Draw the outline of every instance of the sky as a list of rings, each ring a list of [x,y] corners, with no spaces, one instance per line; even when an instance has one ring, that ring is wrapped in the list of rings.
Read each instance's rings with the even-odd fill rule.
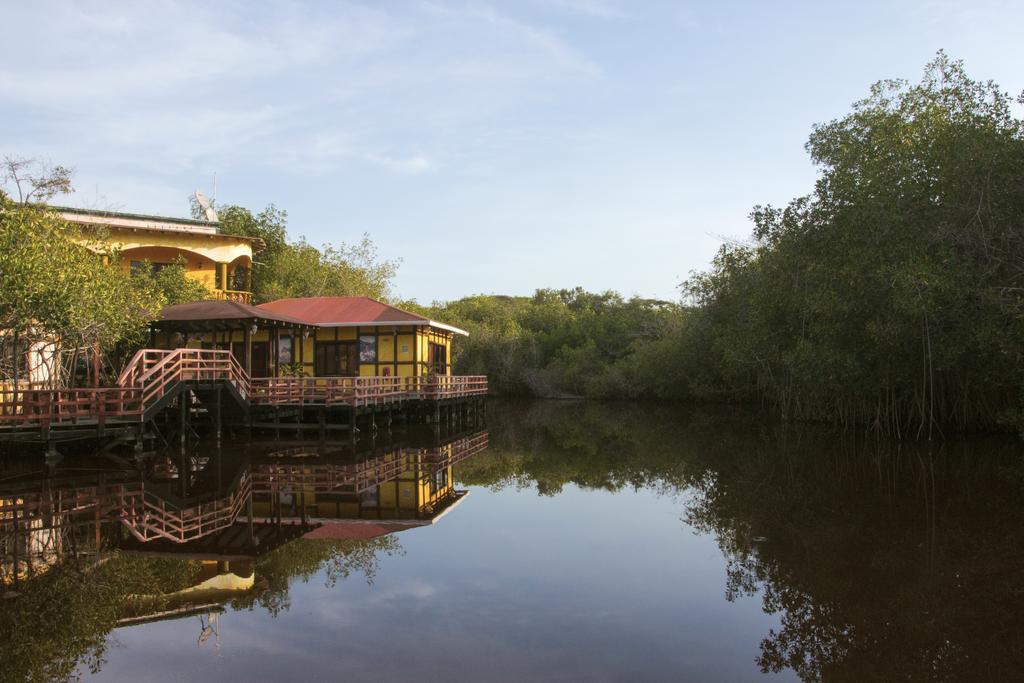
[[[5,0],[4,60],[0,60],[0,154],[39,158],[74,167],[76,192],[61,204],[172,216],[188,216],[188,195],[200,188],[221,203],[259,209],[271,203],[288,212],[290,233],[316,243],[355,242],[368,233],[384,259],[402,259],[394,294],[426,303],[480,293],[529,294],[539,287],[574,287],[677,300],[679,282],[708,265],[721,243],[750,235],[749,211],[756,204],[780,204],[811,191],[817,172],[803,148],[813,125],[843,116],[875,81],[885,78],[917,79],[939,48],[964,62],[970,76],[994,80],[1014,95],[1024,90],[1024,3],[938,0],[834,2],[677,2],[597,0],[346,2],[16,2]]]

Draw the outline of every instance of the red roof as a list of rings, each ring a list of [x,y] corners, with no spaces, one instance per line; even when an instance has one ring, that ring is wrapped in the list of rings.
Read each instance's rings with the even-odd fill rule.
[[[259,308],[296,318],[315,324],[348,323],[366,323],[381,324],[391,322],[401,322],[420,321],[426,324],[430,322],[428,318],[393,307],[368,297],[308,297],[304,298],[281,299],[260,305]]]
[[[320,539],[345,540],[368,540],[411,528],[410,525],[406,525],[382,523],[381,524],[353,522],[328,522],[305,534],[302,538],[315,540]]]
[[[154,325],[159,326],[163,323],[207,323],[214,326],[225,327],[238,326],[250,321],[288,326],[309,326],[309,323],[291,316],[234,301],[220,300],[203,300],[164,307]]]
[[[283,299],[261,304],[258,308],[280,315],[298,319],[310,324],[324,326],[384,325],[397,324],[407,325],[412,324],[430,325],[465,335],[465,331],[439,323],[421,315],[403,310],[368,297],[307,297],[301,298]]]

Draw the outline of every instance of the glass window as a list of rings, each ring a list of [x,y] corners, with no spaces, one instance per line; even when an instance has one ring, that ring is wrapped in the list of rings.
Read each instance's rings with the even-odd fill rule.
[[[316,376],[355,376],[358,372],[358,347],[356,343],[350,342],[323,342],[317,341],[315,347],[314,372]]]

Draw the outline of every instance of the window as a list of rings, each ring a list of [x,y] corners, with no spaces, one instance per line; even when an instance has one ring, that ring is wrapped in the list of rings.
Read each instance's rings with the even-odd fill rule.
[[[248,289],[249,270],[242,266],[237,266],[231,274],[231,289],[238,291],[247,291]]]
[[[355,342],[325,342],[317,341],[315,346],[314,375],[319,376],[354,376],[358,374],[359,363],[358,346]]]
[[[377,359],[377,338],[374,336],[361,336],[359,342],[359,359],[361,363],[376,363]]]
[[[154,263],[146,261],[136,261],[134,260],[130,262],[130,266],[132,274],[145,273],[147,266],[150,274],[155,275],[163,269],[172,265],[171,263]]]
[[[431,478],[431,491],[434,495],[448,486],[448,468],[441,468],[434,472]]]

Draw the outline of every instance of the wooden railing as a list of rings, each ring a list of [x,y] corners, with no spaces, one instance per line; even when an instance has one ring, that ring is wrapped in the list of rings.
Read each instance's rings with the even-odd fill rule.
[[[221,300],[234,301],[240,303],[251,305],[252,303],[252,294],[248,291],[223,289],[216,289],[214,291],[216,299]]]
[[[330,492],[343,490],[347,492],[359,493],[396,478],[409,466],[405,451],[401,450],[386,455],[352,464],[322,463],[260,463],[250,466],[254,493],[263,494],[279,492],[286,488],[295,491]]]
[[[185,505],[178,505],[146,488],[142,481],[121,482],[57,489],[48,492],[0,493],[0,529],[10,532],[15,523],[24,528],[38,529],[74,525],[73,516],[95,511],[88,519],[117,519],[139,540],[144,542],[163,537],[176,543],[186,543],[225,529],[233,525],[251,496],[252,488],[249,472],[243,471],[232,485],[229,495]]]
[[[17,529],[28,530],[52,529],[101,520],[119,521],[142,543],[161,538],[177,543],[186,543],[229,528],[239,519],[253,494],[276,494],[287,488],[293,491],[327,492],[344,490],[358,493],[396,478],[409,467],[448,467],[487,448],[488,434],[484,431],[434,448],[400,448],[375,458],[352,464],[322,463],[259,463],[245,466],[229,485],[227,494],[184,503],[176,503],[147,487],[144,481],[117,479],[82,484],[51,482],[45,490],[0,491],[0,532],[9,533]]]
[[[232,526],[251,497],[252,481],[247,471],[243,471],[228,496],[184,506],[175,505],[163,497],[143,489],[133,493],[130,505],[124,508],[121,518],[124,524],[138,540],[145,542],[160,537],[179,543],[184,543],[204,537]]]
[[[487,376],[422,376],[418,377],[302,377],[256,378],[251,380],[251,401],[253,405],[287,405],[291,406],[348,404],[353,406],[382,405],[410,399],[421,399],[434,400],[487,395]]]
[[[251,378],[230,351],[180,348],[173,350],[144,349],[137,352],[118,377],[116,387],[63,389],[57,390],[10,388],[0,394],[0,422],[16,426],[39,426],[45,429],[54,424],[73,424],[87,420],[103,426],[107,421],[138,422],[146,419],[146,412],[181,382],[227,382],[233,385],[241,398],[251,405],[302,407],[306,405],[363,407],[392,404],[411,399],[442,400],[487,395],[487,378],[482,376],[354,377],[301,377]]]
[[[488,391],[488,382],[486,376],[428,376],[417,378],[422,381],[421,390],[424,398],[433,399],[462,398],[462,397],[486,395]]]
[[[85,422],[102,426],[108,422],[141,421],[143,413],[142,392],[136,388],[115,387],[111,388],[85,388],[50,390],[20,390],[14,395],[5,397],[0,403],[0,422],[23,427],[41,427],[45,429],[54,424],[74,424]]]
[[[233,384],[243,398],[249,397],[251,380],[229,350],[207,350],[182,348],[172,351],[155,362],[143,372],[132,373],[136,384],[143,392],[143,402],[147,407],[160,399],[167,392],[183,381],[202,382],[226,381]]]

